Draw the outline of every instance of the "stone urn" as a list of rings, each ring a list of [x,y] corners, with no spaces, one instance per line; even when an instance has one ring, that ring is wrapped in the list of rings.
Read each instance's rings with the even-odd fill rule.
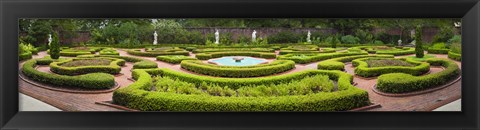
[[[236,61],[234,62],[240,62],[245,58],[241,57],[235,57],[232,59]]]

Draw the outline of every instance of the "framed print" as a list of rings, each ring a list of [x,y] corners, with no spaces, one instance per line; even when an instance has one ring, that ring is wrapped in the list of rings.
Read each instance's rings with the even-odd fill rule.
[[[1,81],[2,127],[6,129],[38,128],[43,129],[76,128],[80,129],[91,128],[133,129],[152,128],[183,128],[187,129],[220,128],[238,129],[289,128],[381,129],[388,128],[409,129],[416,128],[427,129],[446,128],[476,129],[478,125],[478,28],[479,6],[477,1],[470,0],[458,1],[416,1],[402,0],[380,1],[277,1],[273,0],[255,1],[227,1],[213,0],[191,1],[53,1],[2,1],[1,32],[2,36]]]

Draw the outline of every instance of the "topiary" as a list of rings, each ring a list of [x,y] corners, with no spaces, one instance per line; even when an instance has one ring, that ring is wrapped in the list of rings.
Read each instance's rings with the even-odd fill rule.
[[[60,48],[58,36],[56,32],[54,33],[53,34],[52,42],[50,44],[50,54],[52,59],[58,59],[60,56]]]
[[[417,26],[415,32],[415,39],[416,43],[415,50],[417,59],[418,58],[423,58],[424,56],[424,51],[422,47],[423,46],[422,43],[422,28],[421,26]]]

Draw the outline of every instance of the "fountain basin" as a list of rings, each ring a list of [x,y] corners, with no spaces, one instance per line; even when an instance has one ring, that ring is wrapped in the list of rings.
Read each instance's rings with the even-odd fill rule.
[[[250,57],[228,56],[230,57],[224,57],[213,59],[208,60],[208,63],[217,64],[215,65],[232,66],[248,66],[262,64],[268,63],[269,62],[265,59],[256,58]]]

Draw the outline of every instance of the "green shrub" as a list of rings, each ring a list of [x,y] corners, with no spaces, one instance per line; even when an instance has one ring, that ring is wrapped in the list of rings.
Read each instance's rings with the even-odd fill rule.
[[[109,57],[122,59],[128,62],[134,62],[133,70],[134,69],[143,69],[158,68],[158,67],[157,63],[152,61],[140,58],[124,56],[108,55],[97,55],[95,56],[104,57]]]
[[[449,51],[448,54],[448,58],[453,59],[459,61],[461,61],[462,57],[461,54],[456,53],[451,51]]]
[[[72,57],[76,57],[80,55],[88,55],[92,53],[90,52],[82,51],[76,52],[62,51],[58,54],[61,56]]]
[[[185,75],[197,79],[209,79],[200,82],[210,82],[211,80],[220,81],[229,80],[224,83],[235,84],[240,82],[247,83],[280,83],[277,81],[292,81],[287,78],[295,78],[300,79],[310,74],[321,74],[328,75],[330,79],[338,80],[338,86],[339,90],[334,92],[322,92],[314,94],[291,96],[250,97],[239,97],[181,94],[161,92],[153,92],[148,89],[152,86],[152,79],[149,73],[153,75],[159,74],[164,75],[175,71],[170,71],[167,69],[156,69],[152,70],[133,70],[133,76],[137,81],[126,88],[120,89],[114,92],[113,97],[113,103],[144,111],[341,111],[364,106],[369,104],[368,97],[368,93],[351,85],[352,76],[339,71],[330,71],[312,70],[285,75],[269,77],[241,79],[236,79],[214,78],[175,72],[175,73]],[[219,87],[215,87],[216,90],[210,88],[210,92],[215,93],[219,91]],[[186,80],[179,78],[181,81],[189,82],[194,80]],[[301,75],[305,75],[302,77],[297,77]],[[226,86],[219,84],[218,86]]]
[[[291,60],[296,62],[294,63],[304,64],[318,61],[325,60],[333,58],[348,56],[359,55],[366,55],[369,53],[363,52],[346,52],[348,53],[342,52],[338,52],[334,53],[329,53],[311,54],[291,54],[283,55],[276,58],[279,60]]]
[[[273,63],[264,64],[249,66],[222,66],[205,63],[201,61],[195,60],[185,60],[181,62],[181,67],[185,69],[193,72],[212,76],[227,77],[252,77],[265,76],[283,72],[290,70],[295,68],[295,62],[288,60],[278,60],[271,62]]]
[[[197,49],[191,52],[198,53],[215,52],[222,52],[237,51],[241,51],[258,52],[273,52],[276,50],[269,48],[204,48],[200,49]]]
[[[115,50],[117,49],[111,48],[104,48],[106,49],[102,49],[99,53],[101,55],[119,55],[119,53]]]
[[[323,61],[318,63],[317,67],[318,69],[327,70],[341,70],[343,71],[345,66],[344,62],[349,62],[356,59],[360,58],[375,57],[388,58],[392,58],[395,56],[391,55],[358,55],[354,56],[350,56],[335,58]]]
[[[197,58],[190,57],[181,55],[171,55],[167,56],[157,56],[156,58],[157,60],[166,62],[174,64],[178,64],[184,60],[197,60]]]
[[[428,48],[428,53],[437,54],[448,54],[449,49],[446,47],[445,43],[434,43],[436,44],[432,44],[434,45]]]
[[[229,51],[231,52],[220,52],[202,53],[196,54],[196,58],[200,59],[201,60],[207,60],[209,59],[222,57],[227,56],[247,56],[263,58],[270,59],[277,57],[275,53],[255,52],[251,52],[243,51],[244,52],[237,51],[239,52],[233,51]]]
[[[360,58],[362,59],[357,59],[352,61],[352,65],[355,66],[355,74],[364,77],[371,77],[378,76],[383,74],[392,73],[405,73],[413,75],[420,75],[425,73],[429,71],[430,70],[430,66],[428,63],[415,61],[410,59],[401,58],[398,60],[403,60],[410,63],[415,65],[415,67],[397,66],[374,67],[369,67],[368,63],[364,61],[368,60],[383,59],[388,59],[386,58]]]
[[[275,34],[273,34],[268,37],[269,43],[297,43],[300,39],[301,41],[301,34],[298,34],[291,31],[283,31]]]
[[[392,93],[401,93],[417,91],[440,86],[452,81],[452,80],[457,78],[460,74],[460,70],[457,64],[447,59],[432,58],[427,60],[428,63],[435,66],[442,66],[446,68],[446,69],[442,71],[437,73],[420,76],[413,76],[408,74],[400,73],[394,73],[382,75],[378,77],[377,85],[377,89],[383,92]]]
[[[341,42],[345,44],[358,44],[360,43],[360,39],[357,37],[350,35],[345,35],[347,36],[342,36],[341,38]]]
[[[174,51],[170,52],[166,51],[162,51],[156,52],[157,51],[149,52],[143,52],[139,49],[130,49],[126,50],[128,54],[129,54],[137,56],[154,57],[156,57],[162,55],[182,55],[189,56],[189,52],[187,51],[181,50],[183,51]]]
[[[406,47],[402,49],[386,50],[379,51],[381,50],[376,51],[376,54],[391,55],[397,56],[404,55],[414,54],[416,49],[414,48],[410,48]]]
[[[59,42],[58,35],[56,32],[54,33],[53,34],[52,42],[50,44],[50,54],[52,59],[58,59],[60,55],[60,50],[59,46],[60,48]]]
[[[96,59],[94,58],[74,58],[70,59],[67,59],[62,61],[56,62],[52,62],[50,65],[50,71],[51,71],[58,74],[65,75],[78,75],[92,73],[103,73],[116,74],[120,73],[121,69],[120,65],[121,66],[125,65],[125,60],[121,59],[109,58],[100,58],[102,59],[106,59],[111,60],[110,65],[92,65],[82,66],[72,67],[62,66],[62,64],[63,64],[77,60],[81,60]]]
[[[415,53],[417,58],[422,58],[424,55],[423,43],[422,38],[422,28],[421,26],[417,26],[415,32],[415,39],[416,43],[415,48]]]
[[[32,57],[32,53],[30,52],[25,52],[20,54],[19,55],[19,61],[22,61],[27,59],[31,59]]]
[[[112,87],[115,85],[115,81],[113,76],[109,74],[101,73],[92,73],[83,75],[73,76],[56,75],[56,74],[47,73],[36,70],[35,67],[37,65],[37,61],[36,59],[32,59],[27,61],[26,61],[22,68],[22,71],[25,75],[33,80],[40,82],[51,84],[56,86],[77,87],[91,89],[107,89]]]
[[[193,51],[197,49],[196,47],[186,47],[185,50],[189,51]]]

